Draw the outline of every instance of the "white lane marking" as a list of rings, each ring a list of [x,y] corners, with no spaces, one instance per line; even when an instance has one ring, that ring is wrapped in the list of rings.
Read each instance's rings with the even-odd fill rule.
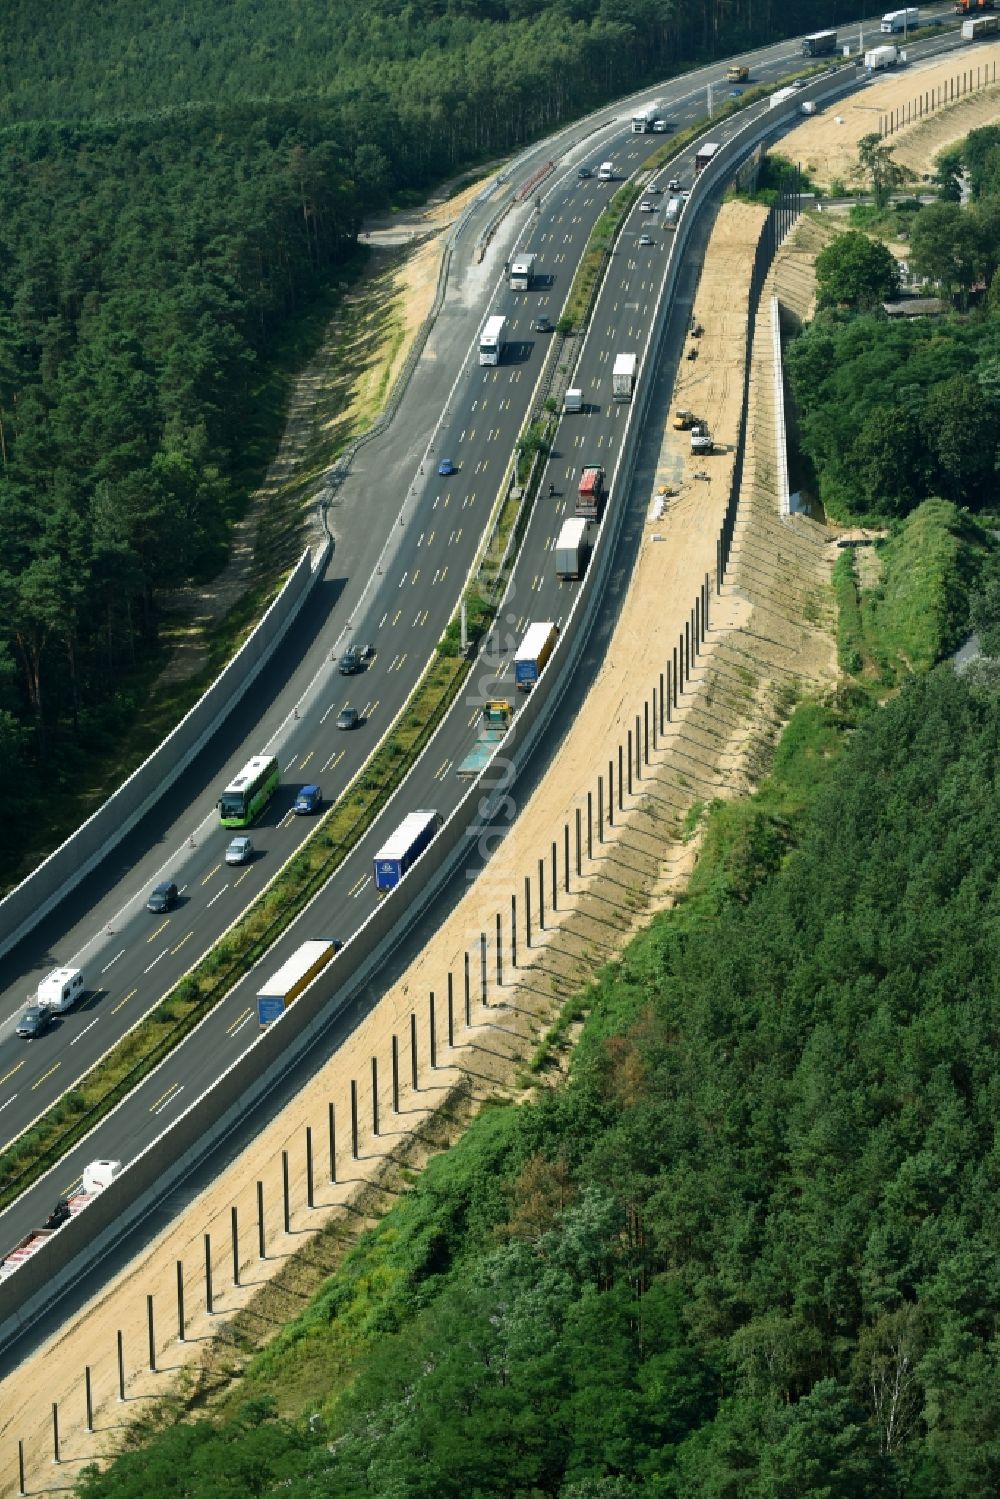
[[[76,1035],[70,1043],[71,1046],[75,1045],[93,1026],[97,1024],[100,1017],[96,1017],[77,1035]]]

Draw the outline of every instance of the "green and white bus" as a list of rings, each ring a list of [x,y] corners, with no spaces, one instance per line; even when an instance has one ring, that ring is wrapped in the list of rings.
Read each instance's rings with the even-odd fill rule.
[[[249,825],[270,800],[280,782],[280,770],[276,757],[255,756],[243,768],[222,793],[218,802],[221,824],[227,827],[244,827]]]

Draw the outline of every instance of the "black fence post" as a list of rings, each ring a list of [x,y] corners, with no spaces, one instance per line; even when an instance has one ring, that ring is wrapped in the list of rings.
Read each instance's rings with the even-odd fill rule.
[[[551,907],[554,914],[557,910],[558,864],[557,853],[557,845],[555,839],[551,843],[551,857],[550,861],[551,883]]]
[[[27,1493],[25,1485],[24,1448],[22,1439],[18,1439],[18,1495],[24,1497]]]
[[[313,1152],[312,1130],[311,1126],[306,1126],[305,1133],[306,1196],[307,1206],[310,1210],[315,1208],[314,1191]]]
[[[503,984],[503,952],[502,929],[502,916],[498,911],[495,918],[496,938],[496,984],[499,990]]]
[[[471,1024],[471,996],[470,973],[470,957],[467,949],[464,953],[464,1003],[465,1023],[468,1028]]]
[[[282,1180],[283,1202],[283,1228],[286,1235],[290,1233],[290,1197],[289,1174],[288,1155],[287,1150],[282,1150]]]
[[[53,1464],[57,1465],[61,1462],[60,1455],[59,1430],[58,1419],[58,1407],[57,1402],[53,1401],[51,1406],[52,1414],[53,1444]]]
[[[377,1058],[373,1056],[371,1062],[372,1106],[372,1125],[373,1135],[376,1139],[380,1134],[380,1121],[378,1087],[378,1069]]]
[[[399,1072],[398,1039],[394,1033],[391,1039],[391,1063],[392,1085],[392,1110],[395,1115],[399,1115]],[[449,987],[451,977],[449,974]]]
[[[186,1324],[184,1298],[184,1273],[182,1260],[176,1259],[177,1319],[177,1341],[183,1344],[186,1340],[185,1332]]]
[[[428,1003],[429,1045],[429,1054],[430,1066],[432,1070],[437,1068],[436,1019],[434,991],[430,991]]]
[[[118,1376],[118,1402],[122,1403],[126,1401],[125,1384],[124,1347],[122,1330],[118,1329],[117,1334],[117,1354]]]
[[[603,844],[604,838],[604,807],[603,784],[603,778],[598,777],[598,835],[599,843]],[[590,853],[592,858],[592,846]]]
[[[240,1288],[240,1264],[239,1241],[238,1212],[236,1205],[231,1205],[231,1240],[233,1283],[236,1288]]]
[[[454,1035],[454,1013],[453,990],[453,977],[449,971],[447,987],[447,1031],[449,1048],[453,1049],[455,1044]]]
[[[263,1182],[259,1179],[256,1184],[257,1206],[258,1252],[258,1257],[260,1261],[266,1260],[265,1223],[263,1188]],[[335,1172],[330,1179],[335,1181]],[[334,1159],[331,1153],[331,1164]]]
[[[352,1158],[357,1161],[359,1154],[359,1144],[357,1098],[357,1080],[351,1079],[351,1124]]]
[[[211,1316],[214,1310],[211,1250],[211,1241],[210,1234],[206,1232],[203,1236],[204,1250],[205,1284],[206,1313]]]
[[[150,1372],[156,1372],[156,1358],[154,1316],[154,1299],[152,1295],[147,1294],[146,1300],[147,1306],[147,1331],[148,1353],[148,1365]]]
[[[539,857],[538,864],[538,890],[539,932],[545,931],[545,899],[544,876],[544,860]]]
[[[328,1141],[329,1163],[329,1179],[331,1184],[337,1184],[336,1139],[336,1129],[335,1106],[331,1101],[328,1105]]]
[[[417,1027],[415,1014],[411,1012],[410,1023],[411,1082],[412,1091],[418,1091],[418,1069],[417,1046]]]
[[[531,897],[530,876],[524,876],[524,895],[526,926],[526,946],[530,951],[531,945]]]
[[[481,932],[480,937],[480,994],[481,1004],[485,1006],[488,1004],[487,981],[487,938],[485,932]]]
[[[608,765],[608,796],[607,821],[609,829],[614,827],[614,765],[613,760],[609,760]]]
[[[511,917],[510,921],[511,939],[511,967],[516,970],[517,966],[517,907],[516,894],[512,893],[511,898]]]
[[[91,1372],[91,1366],[86,1364],[84,1377],[85,1391],[86,1427],[87,1433],[93,1433],[93,1406]]]

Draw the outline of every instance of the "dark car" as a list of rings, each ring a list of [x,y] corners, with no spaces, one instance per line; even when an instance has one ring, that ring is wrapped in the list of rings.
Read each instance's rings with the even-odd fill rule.
[[[175,907],[179,897],[178,885],[171,881],[165,881],[158,884],[152,891],[147,901],[147,910],[155,914],[159,914],[169,911]]]
[[[592,177],[593,173],[591,167],[585,165],[578,168],[578,177],[581,179],[587,179]]]
[[[340,658],[338,665],[338,672],[343,675],[352,675],[361,672],[364,666],[364,659],[361,651],[356,645],[351,645],[345,651]]]
[[[360,723],[360,715],[357,709],[348,707],[341,711],[336,720],[336,728],[342,730],[352,730],[358,727]]]
[[[449,458],[444,458],[439,462],[437,471],[439,476],[451,476],[458,472],[457,468],[453,461]]]
[[[293,806],[293,813],[300,815],[312,814],[317,811],[322,804],[322,790],[318,784],[309,784],[302,787],[298,793]]]
[[[18,1036],[28,1039],[32,1039],[42,1034],[48,1029],[52,1019],[52,1012],[48,1007],[35,1005],[29,1008],[18,1023],[16,1030]]]
[[[532,330],[540,333],[551,332],[553,326],[549,318],[543,314],[534,319],[532,326]]]

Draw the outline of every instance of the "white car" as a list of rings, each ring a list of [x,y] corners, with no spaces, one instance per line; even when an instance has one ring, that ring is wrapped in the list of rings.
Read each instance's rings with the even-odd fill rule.
[[[651,201],[645,198],[640,205],[640,211],[645,212],[656,212],[656,205]]]
[[[651,246],[653,242],[652,236],[647,233],[643,233],[638,238],[637,242],[639,246]]]
[[[252,841],[248,836],[242,835],[233,838],[228,845],[224,857],[227,865],[241,865],[251,861],[254,851]]]

